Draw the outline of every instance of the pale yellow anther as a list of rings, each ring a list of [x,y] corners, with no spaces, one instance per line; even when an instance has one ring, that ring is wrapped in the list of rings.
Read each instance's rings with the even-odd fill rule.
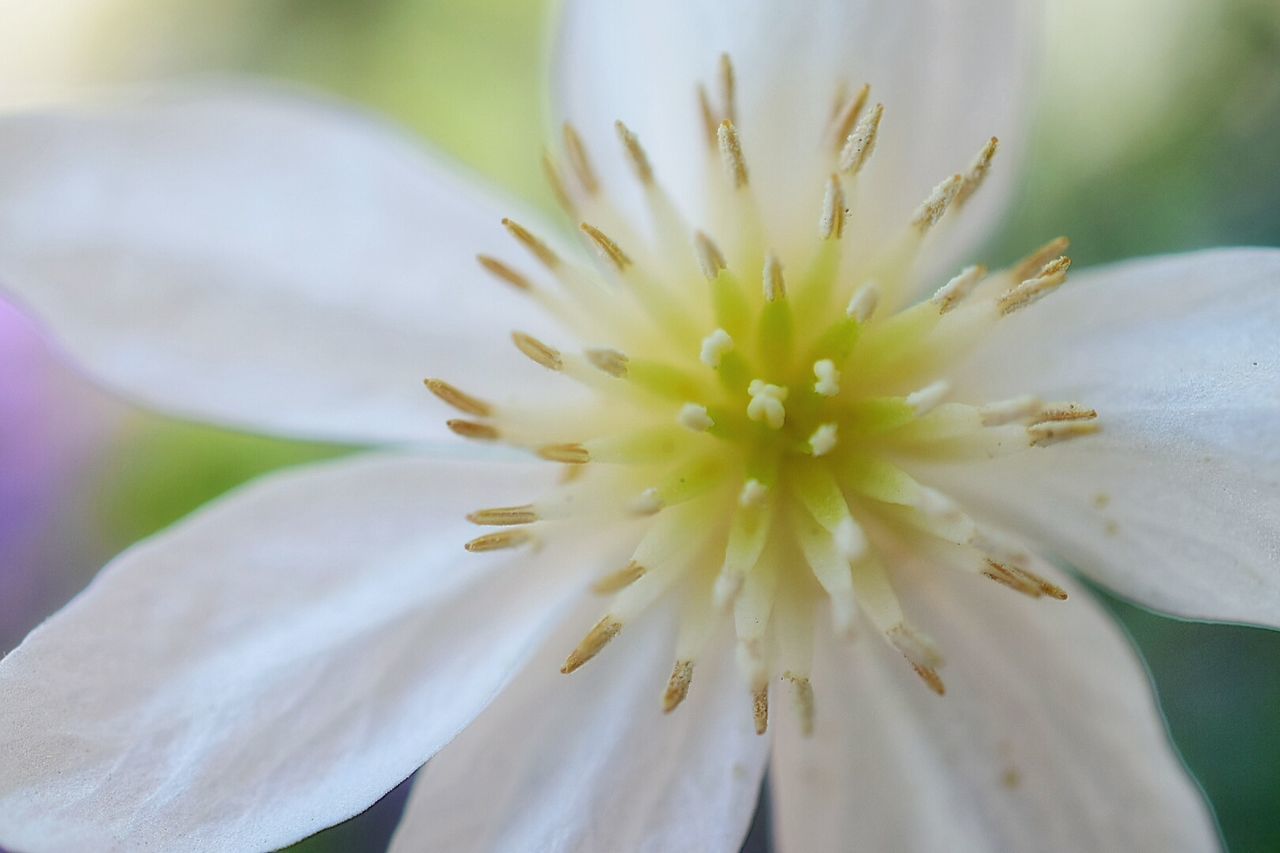
[[[719,120],[705,86],[699,84],[697,88],[697,94],[701,119],[703,124],[704,136],[709,147],[714,150],[718,143],[718,128]]]
[[[717,136],[721,157],[726,173],[732,182],[735,188],[744,188],[748,183],[748,171],[738,131],[731,121],[726,120],[719,125]]]
[[[1019,262],[1010,272],[1010,278],[1015,282],[1020,282],[1035,277],[1045,265],[1056,258],[1064,255],[1070,245],[1070,240],[1064,236],[1060,236],[1042,246]]]
[[[942,658],[936,647],[929,638],[903,622],[890,627],[885,633],[890,642],[913,664],[920,667],[934,669],[942,664]]]
[[[870,92],[870,84],[864,84],[846,104],[842,97],[838,100],[833,117],[832,136],[835,152],[840,153],[848,138],[854,131],[854,127],[866,106]]]
[[[694,242],[695,256],[701,272],[708,281],[714,281],[726,266],[726,260],[717,246],[705,233],[699,231],[694,234]]]
[[[580,229],[592,242],[596,247],[602,258],[606,260],[619,271],[623,271],[633,264],[631,260],[614,241],[593,225],[584,222],[580,224]]]
[[[945,380],[939,380],[906,396],[906,402],[915,412],[918,417],[923,416],[941,404],[951,392],[952,388],[951,383]]]
[[[591,630],[575,650],[570,654],[561,668],[562,673],[569,674],[575,671],[598,654],[622,629],[622,623],[611,616],[604,616]]]
[[[625,354],[613,349],[603,348],[595,348],[584,351],[588,361],[596,368],[616,378],[623,378],[627,377],[629,359]]]
[[[572,215],[576,207],[566,187],[557,164],[549,152],[544,152],[542,162],[544,174],[555,198],[561,209]]]
[[[534,538],[532,534],[523,530],[507,530],[478,537],[466,543],[464,547],[468,552],[478,553],[515,548],[533,542]]]
[[[856,126],[845,142],[840,154],[838,166],[840,172],[851,175],[857,175],[863,168],[875,149],[879,129],[884,112],[884,104],[877,104],[870,112],[859,120]]]
[[[785,387],[767,383],[759,379],[754,379],[747,388],[751,399],[747,407],[747,415],[750,420],[764,423],[770,428],[776,430],[781,429],[785,422],[786,412],[783,403],[787,399],[788,391]]]
[[[647,156],[639,141],[638,137],[621,121],[616,121],[615,127],[637,178],[646,186],[653,182],[653,171]]]
[[[682,426],[696,432],[703,432],[712,428],[715,424],[708,412],[706,406],[693,403],[686,403],[681,408],[677,416],[677,422]]]
[[[456,434],[465,438],[483,441],[495,441],[500,439],[501,435],[498,429],[492,425],[460,419],[452,419],[445,422],[447,427]]]
[[[1029,419],[1039,414],[1043,406],[1042,401],[1037,397],[1029,395],[991,403],[982,406],[979,410],[979,415],[983,426],[999,426]]]
[[[569,464],[587,464],[590,460],[590,452],[580,444],[572,443],[541,446],[537,451],[539,457],[547,460]]]
[[[989,174],[992,162],[999,146],[999,139],[993,136],[984,146],[977,156],[964,177],[964,182],[954,201],[955,208],[959,210],[973,195],[981,186]]]
[[[478,510],[467,515],[467,520],[475,524],[483,526],[508,526],[529,524],[539,520],[539,516],[532,505],[519,505],[521,506],[501,507]]]
[[[1008,315],[1033,303],[1062,285],[1066,280],[1071,261],[1065,256],[1049,262],[1043,266],[1037,276],[1022,282],[1004,294],[997,303],[1000,315]]]
[[[953,309],[965,298],[970,294],[985,277],[988,271],[984,265],[974,265],[966,268],[936,291],[932,298],[932,302],[938,306],[941,313],[946,313]]]
[[[684,701],[690,688],[693,672],[693,660],[678,660],[675,664],[663,697],[663,713],[671,713]]]
[[[700,361],[705,365],[713,369],[719,368],[723,356],[734,349],[734,342],[731,336],[724,329],[716,329],[701,342],[700,355]]]
[[[792,684],[795,709],[800,722],[801,732],[806,737],[813,735],[815,710],[814,693],[810,678],[788,671],[782,676]]]
[[[814,387],[815,392],[824,397],[834,397],[839,395],[841,374],[832,360],[828,359],[823,359],[814,363],[813,370],[816,380]]]
[[[503,218],[502,223],[509,233],[523,245],[546,266],[551,269],[557,269],[561,263],[560,258],[551,248],[518,223],[509,218]]]
[[[574,173],[583,189],[589,194],[594,195],[599,191],[599,183],[582,139],[572,124],[566,122],[563,127],[563,133],[567,157]]]
[[[819,426],[809,438],[808,445],[813,456],[819,457],[829,454],[837,445],[837,425],[833,423],[827,423]]]
[[[832,239],[839,239],[843,234],[847,212],[844,190],[838,175],[833,174],[829,177],[825,188],[822,214],[820,219],[819,228],[820,237],[825,240]]]
[[[1044,404],[1035,416],[1035,422],[1086,420],[1092,420],[1098,418],[1098,412],[1094,409],[1075,402],[1057,402]]]
[[[459,411],[477,417],[490,417],[493,413],[493,407],[488,403],[462,391],[451,384],[439,379],[429,378],[424,381],[425,386],[439,399]]]
[[[939,222],[956,197],[964,182],[963,176],[956,174],[939,183],[916,211],[911,220],[911,224],[919,233],[924,234]]]
[[[737,120],[736,73],[730,56],[726,52],[720,56],[719,71],[719,78],[722,102],[725,110],[725,118],[732,122]]]
[[[477,260],[487,272],[504,282],[518,289],[526,291],[532,290],[532,285],[528,278],[498,259],[485,255],[477,255]]]
[[[739,494],[738,499],[739,506],[746,508],[760,505],[768,495],[768,487],[756,479],[752,478],[745,482]]]
[[[639,563],[631,561],[624,567],[601,578],[592,585],[592,591],[598,594],[604,595],[616,593],[629,586],[645,575],[647,571],[645,567]],[[576,468],[570,470],[581,470]]]
[[[527,357],[544,368],[555,371],[561,371],[564,366],[562,356],[558,350],[525,333],[519,332],[513,332],[511,337],[518,350]]]
[[[771,252],[766,255],[762,276],[764,297],[767,302],[773,302],[786,297],[785,284],[781,264],[775,254]]]
[[[873,283],[867,283],[860,288],[851,299],[846,309],[846,316],[861,324],[867,322],[873,315],[879,303],[880,293],[878,286]]]
[[[769,711],[768,688],[764,686],[753,689],[752,700],[753,716],[756,735],[762,735],[766,733],[768,727]]]

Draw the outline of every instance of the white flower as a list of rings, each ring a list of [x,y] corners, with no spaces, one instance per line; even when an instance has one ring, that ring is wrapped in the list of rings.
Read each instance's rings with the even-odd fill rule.
[[[551,168],[599,264],[547,242],[554,232],[521,213],[507,223],[532,265],[497,224],[512,211],[384,130],[340,109],[270,92],[187,91],[91,113],[9,116],[0,125],[0,279],[103,384],[170,412],[296,437],[389,445],[388,450],[264,478],[126,553],[0,664],[0,843],[20,849],[267,849],[284,845],[360,811],[424,763],[394,849],[736,850],[770,762],[777,846],[784,850],[1202,850],[1218,845],[1208,809],[1172,754],[1140,664],[1102,610],[1036,553],[1054,554],[1136,601],[1187,616],[1276,624],[1280,612],[1277,390],[1280,251],[1221,251],[1132,263],[1066,279],[1065,245],[1053,243],[1006,271],[961,266],[998,207],[1012,169],[989,169],[994,134],[1017,141],[1028,47],[1024,3],[821,3],[577,2],[565,6],[556,92],[571,126]],[[453,432],[527,447],[568,467],[497,453],[429,455],[438,404],[410,392],[425,368],[432,392],[461,411]],[[494,528],[461,553],[471,519]],[[913,303],[916,282],[942,288]]]

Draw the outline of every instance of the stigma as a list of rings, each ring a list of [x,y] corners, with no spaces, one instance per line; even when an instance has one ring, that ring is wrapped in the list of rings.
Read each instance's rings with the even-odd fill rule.
[[[893,117],[865,85],[851,93],[840,84],[823,138],[795,142],[810,147],[820,185],[800,189],[815,200],[807,245],[773,245],[752,174],[750,127],[739,128],[734,65],[724,56],[712,86],[691,85],[701,116],[710,221],[690,223],[665,188],[638,135],[618,121],[618,149],[643,193],[647,222],[631,222],[616,203],[575,127],[565,125],[562,144],[543,159],[552,190],[583,244],[588,263],[565,256],[519,222],[502,221],[525,262],[481,256],[478,263],[501,285],[515,289],[559,323],[561,337],[545,341],[511,329],[513,347],[533,364],[589,391],[573,411],[489,400],[440,378],[427,379],[426,388],[460,415],[447,423],[463,439],[510,444],[566,470],[558,485],[523,505],[476,509],[467,518],[487,530],[465,545],[473,553],[555,545],[574,524],[617,525],[619,537],[643,529],[625,566],[595,566],[582,582],[602,598],[598,619],[568,653],[561,671],[570,674],[600,657],[658,602],[676,601],[680,615],[670,681],[653,689],[665,712],[674,712],[697,685],[697,665],[720,632],[732,633],[747,704],[759,733],[767,731],[771,696],[788,691],[807,733],[823,688],[809,677],[813,642],[846,642],[856,634],[878,635],[930,691],[944,696],[943,653],[899,603],[897,563],[906,555],[925,558],[935,570],[968,572],[991,581],[991,595],[1018,594],[1051,605],[1068,597],[1062,589],[1033,571],[1030,556],[978,522],[962,505],[927,482],[927,462],[963,463],[979,478],[989,458],[1087,438],[1100,430],[1100,414],[1082,401],[1042,401],[1034,389],[1008,400],[958,399],[950,371],[1007,316],[1034,307],[1066,282],[1070,266],[1065,237],[1052,241],[1004,270],[968,265],[913,302],[910,290],[935,233],[958,217],[994,168],[998,139],[981,140],[976,153],[922,192],[918,206],[884,245],[852,252],[845,245],[860,223],[881,215],[858,179],[874,167],[881,126]]]

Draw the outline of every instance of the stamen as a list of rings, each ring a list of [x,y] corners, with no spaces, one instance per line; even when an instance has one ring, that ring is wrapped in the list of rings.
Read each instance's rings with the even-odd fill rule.
[[[757,735],[763,735],[767,731],[769,712],[768,689],[767,685],[753,690],[752,703],[755,731]]]
[[[697,95],[699,103],[699,110],[703,125],[705,138],[709,147],[714,150],[717,146],[717,131],[719,123],[705,86],[699,84],[697,88]]]
[[[730,56],[725,52],[720,58],[720,82],[722,101],[725,111],[725,116],[728,121],[733,122],[737,121],[736,90],[736,74]]]
[[[710,368],[715,369],[719,367],[723,356],[734,349],[734,341],[724,329],[716,329],[701,342],[700,361]]]
[[[518,350],[524,355],[539,365],[547,369],[558,372],[563,370],[564,362],[560,352],[554,348],[525,333],[519,332],[513,332],[511,337]]]
[[[561,261],[557,254],[547,245],[518,223],[509,218],[504,218],[501,223],[511,234],[546,266],[550,269],[554,270],[559,268]]]
[[[829,423],[818,427],[808,440],[809,447],[813,456],[818,457],[826,455],[837,446],[837,425]]]
[[[880,296],[878,287],[871,282],[861,287],[852,298],[846,309],[846,316],[861,324],[867,322],[874,313],[878,305]]]
[[[999,139],[993,136],[979,153],[964,178],[964,182],[954,201],[955,209],[959,210],[982,185],[990,171],[992,161],[999,147]]]
[[[912,667],[915,672],[933,692],[940,696],[945,695],[946,691],[945,685],[935,668],[923,666],[912,663]]]
[[[999,299],[998,308],[1002,317],[1029,305],[1061,286],[1065,282],[1071,262],[1069,258],[1063,256],[1045,265],[1036,277],[1023,281]]]
[[[493,407],[486,402],[463,392],[454,386],[440,379],[429,378],[424,381],[426,387],[438,398],[452,407],[464,413],[478,417],[490,417],[493,413]]]
[[[936,291],[931,301],[938,306],[941,313],[946,313],[950,311],[972,292],[987,274],[987,267],[980,265],[974,265],[966,268]]]
[[[938,184],[920,206],[912,217],[911,224],[922,235],[926,233],[937,224],[955,199],[964,183],[964,178],[958,174],[950,177]]]
[[[822,359],[813,364],[813,372],[817,380],[814,384],[814,391],[823,397],[836,397],[839,393],[839,383],[842,376],[831,359]]]
[[[814,723],[814,694],[810,678],[788,671],[782,676],[792,684],[795,709],[800,720],[801,732],[806,737],[813,735]]]
[[[826,240],[842,238],[846,216],[845,197],[842,185],[837,174],[829,177],[825,190],[822,215],[820,221],[819,231],[821,239]]]
[[[578,180],[583,189],[590,195],[595,195],[599,189],[599,183],[582,139],[572,124],[566,122],[563,126],[563,133],[568,161]]]
[[[629,360],[626,355],[616,350],[604,348],[586,350],[585,354],[589,362],[598,369],[616,378],[623,378],[627,377]]]
[[[650,185],[653,181],[653,171],[647,156],[642,147],[637,136],[621,121],[615,121],[615,127],[637,177],[643,185]]]
[[[613,594],[631,585],[646,574],[646,568],[638,562],[632,561],[623,568],[607,575],[596,582],[592,587],[592,591],[598,594]],[[573,470],[582,470],[575,467]]]
[[[853,176],[858,175],[874,151],[884,110],[883,104],[877,104],[871,111],[859,121],[854,130],[845,143],[840,155],[838,166],[840,172]]]
[[[534,541],[533,535],[526,530],[507,530],[478,537],[466,543],[463,547],[469,552],[478,553],[515,548]]]
[[[739,506],[746,508],[749,507],[759,506],[767,496],[768,492],[768,488],[758,480],[753,478],[747,480],[744,484],[738,498]]]
[[[447,427],[456,434],[465,438],[484,441],[496,441],[501,437],[497,428],[490,425],[461,419],[453,419],[446,421]]]
[[[705,233],[699,231],[694,234],[694,244],[696,259],[700,269],[707,281],[715,281],[719,275],[720,271],[725,269],[727,265],[724,256],[716,245]]]
[[[736,189],[742,189],[748,185],[748,172],[738,133],[735,127],[731,121],[727,120],[720,124],[717,135],[722,161],[727,174]]]
[[[906,396],[906,403],[915,411],[916,417],[922,417],[942,403],[952,390],[950,382],[943,380],[939,380]]]
[[[763,423],[775,430],[781,429],[785,422],[786,413],[783,404],[789,394],[787,388],[767,383],[759,379],[755,379],[749,384],[748,393],[752,398],[747,407],[747,415],[750,420]]]
[[[1030,418],[1042,411],[1042,403],[1038,397],[1028,395],[1003,401],[991,403],[981,407],[979,411],[982,426],[999,426]]]
[[[766,257],[763,272],[763,290],[766,302],[772,303],[786,296],[786,292],[781,265],[776,256],[771,251]]]
[[[1056,422],[1095,419],[1099,416],[1096,410],[1074,402],[1048,403],[1037,414],[1037,423],[1052,421]]]
[[[477,255],[477,260],[485,270],[502,281],[521,290],[527,291],[534,289],[529,279],[506,264],[490,256],[484,255]]]
[[[663,713],[671,713],[683,702],[687,695],[690,687],[693,673],[693,662],[689,660],[677,660],[674,667],[663,697]]]
[[[837,104],[836,108],[837,112],[833,119],[833,132],[832,136],[835,153],[840,154],[847,139],[853,132],[854,127],[861,115],[869,98],[870,84],[864,84],[846,106],[842,102]]]
[[[590,453],[580,444],[570,443],[544,446],[537,450],[537,455],[546,460],[576,465],[588,463],[591,458]]]
[[[595,245],[603,258],[609,261],[619,272],[624,271],[632,264],[631,260],[614,241],[596,227],[584,222],[579,225],[581,229]]]
[[[940,655],[932,641],[909,626],[905,622],[901,622],[886,631],[886,636],[893,645],[914,665],[922,667],[935,668],[943,663]]]
[[[522,506],[502,507],[478,510],[467,515],[467,520],[475,524],[485,526],[508,526],[529,524],[539,520],[539,516],[531,504]]]
[[[572,215],[576,207],[567,190],[561,177],[558,167],[549,152],[544,152],[542,159],[544,174],[553,194],[562,210]]]
[[[1070,246],[1070,240],[1064,236],[1060,236],[1042,246],[1018,263],[1010,273],[1010,277],[1016,282],[1021,282],[1036,276],[1041,269],[1052,260],[1063,255]]]
[[[561,669],[562,674],[569,674],[575,671],[598,654],[622,629],[622,623],[611,616],[605,616],[595,625],[575,650],[569,655]]]
[[[712,428],[716,424],[710,416],[706,407],[702,405],[687,402],[681,409],[677,417],[678,423],[686,428],[696,432],[703,432]]]
[[[1100,431],[1100,423],[1096,420],[1075,420],[1066,422],[1050,421],[1031,425],[1026,429],[1033,446],[1046,446],[1063,441],[1094,434]]]

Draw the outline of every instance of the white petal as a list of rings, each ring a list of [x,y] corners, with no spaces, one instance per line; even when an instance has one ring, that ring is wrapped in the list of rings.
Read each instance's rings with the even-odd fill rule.
[[[903,585],[904,602],[916,623],[935,637],[948,662],[941,672],[948,692],[940,698],[921,685],[904,660],[871,637],[863,636],[850,648],[820,646],[813,682],[817,714],[814,736],[802,739],[789,719],[778,721],[773,778],[779,850],[814,852],[843,850],[948,851],[1034,850],[1071,851],[1208,851],[1218,847],[1213,821],[1200,794],[1172,752],[1144,670],[1119,629],[1082,589],[1067,584],[1073,596],[1066,603],[1030,600],[977,576],[917,566]]]
[[[1000,136],[1006,148],[991,181],[965,213],[964,235],[977,237],[1010,188],[1025,130],[1030,57],[1037,43],[1035,4],[1008,0],[913,0],[894,4],[869,0],[823,0],[798,5],[780,0],[726,3],[715,0],[568,0],[564,9],[555,80],[560,111],[576,124],[603,165],[609,192],[637,196],[613,132],[614,119],[622,119],[640,135],[660,178],[696,221],[705,224],[703,168],[707,161],[695,86],[705,82],[714,94],[719,54],[729,52],[737,70],[738,122],[757,194],[766,213],[774,248],[811,244],[817,231],[823,183],[833,165],[818,151],[839,84],[872,84],[873,99],[887,106],[878,147],[865,175],[863,197],[875,215],[858,219],[859,238],[875,242],[904,228],[912,210],[939,180],[964,169],[991,135]]]
[[[764,769],[767,741],[752,732],[749,696],[738,677],[727,649],[696,667],[688,700],[668,717],[659,708],[672,663],[673,639],[671,620],[655,612],[624,631],[594,660],[570,677],[559,674],[560,664],[592,622],[588,613],[534,659],[493,706],[424,769],[417,781],[391,849],[397,853],[422,850],[556,851],[739,851],[750,822]]]
[[[1280,442],[1276,441],[1280,403],[1280,250],[1211,251],[1120,265],[1085,274],[1041,304],[1003,322],[964,378],[970,393],[996,398],[1031,392],[1051,400],[1077,400],[1101,412],[1101,435],[1018,455],[995,463],[924,474],[976,507],[1029,534],[1092,577],[1140,603],[1185,616],[1280,625]]]
[[[482,393],[504,355],[514,352],[505,336],[514,327],[537,333],[536,312],[513,289],[487,279],[473,258],[477,252],[501,252],[515,260],[521,251],[506,237],[499,220],[513,211],[467,178],[425,155],[415,142],[342,106],[274,91],[245,89],[159,91],[95,111],[15,114],[0,118],[0,283],[49,328],[61,344],[94,377],[146,404],[183,415],[289,435],[360,442],[421,440],[442,434],[446,410],[421,388],[423,376],[440,376]],[[529,367],[530,382],[543,378]]]
[[[464,554],[461,544],[472,533],[461,519],[470,502],[515,498],[541,478],[515,466],[444,463],[399,456],[359,458],[270,477],[227,498],[117,558],[85,592],[31,635],[0,666],[0,845],[26,850],[147,849],[152,850],[275,849],[361,811],[420,765],[478,714],[563,610],[577,585],[557,561],[516,551],[501,557]]]

